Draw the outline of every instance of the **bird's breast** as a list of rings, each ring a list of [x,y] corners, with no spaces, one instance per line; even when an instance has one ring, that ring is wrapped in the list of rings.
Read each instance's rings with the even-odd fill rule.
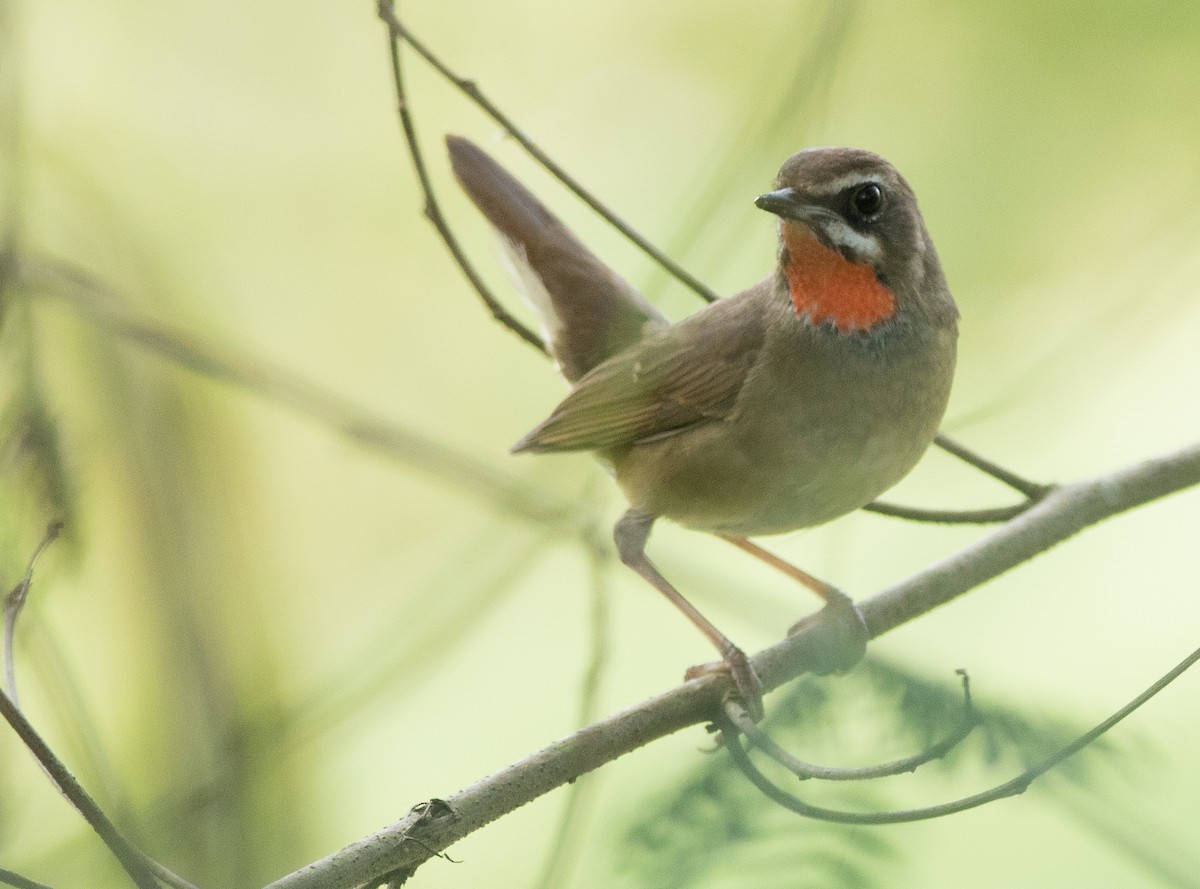
[[[867,331],[896,314],[895,294],[878,279],[872,264],[850,262],[837,251],[821,243],[805,225],[787,221],[783,226],[784,271],[795,313],[815,326],[829,324],[842,333]]]
[[[947,401],[954,360],[953,335],[937,336],[919,347],[876,350],[862,349],[827,330],[801,332],[793,315],[789,329],[768,339],[763,358],[747,379],[734,410],[726,419],[702,423],[661,439],[638,444],[614,461],[617,478],[633,506],[701,530],[748,536],[777,533],[824,523],[873,501],[912,469],[935,436]]]

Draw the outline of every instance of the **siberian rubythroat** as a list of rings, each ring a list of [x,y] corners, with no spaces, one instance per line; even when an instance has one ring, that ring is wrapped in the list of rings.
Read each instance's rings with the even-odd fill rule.
[[[775,563],[779,562],[744,538],[816,526],[866,505],[906,475],[930,445],[945,410],[955,365],[958,313],[910,186],[888,161],[873,153],[853,148],[818,148],[796,153],[781,166],[773,190],[757,198],[756,205],[778,217],[778,266],[765,279],[674,324],[596,257],[530,193],[484,152],[460,136],[447,138],[454,173],[471,199],[504,237],[527,297],[540,315],[547,344],[571,390],[550,416],[512,447],[514,452],[590,450],[609,466],[631,505],[613,531],[620,558],[679,607],[718,648],[749,708],[760,711],[762,687],[745,655],[666,580],[644,553],[651,526],[660,517],[719,535]],[[833,604],[848,604],[838,591],[793,569],[789,570]]]

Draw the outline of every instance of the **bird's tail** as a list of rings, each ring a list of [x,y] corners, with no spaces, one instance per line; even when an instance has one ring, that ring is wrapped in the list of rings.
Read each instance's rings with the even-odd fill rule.
[[[646,299],[596,257],[539,200],[480,148],[459,135],[446,137],[453,173],[470,198],[501,235],[523,294],[541,318],[544,337],[564,376],[572,382],[599,363],[669,322]]]

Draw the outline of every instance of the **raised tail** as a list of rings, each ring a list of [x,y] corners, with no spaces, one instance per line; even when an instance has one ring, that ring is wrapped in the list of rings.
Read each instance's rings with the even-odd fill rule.
[[[541,318],[544,337],[564,376],[572,382],[596,365],[669,322],[646,299],[594,255],[540,201],[481,149],[459,135],[446,137],[453,173],[470,198],[502,236],[524,295]]]

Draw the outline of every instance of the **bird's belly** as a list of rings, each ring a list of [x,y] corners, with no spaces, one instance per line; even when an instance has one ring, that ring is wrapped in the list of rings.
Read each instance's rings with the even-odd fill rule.
[[[773,534],[821,524],[868,504],[906,475],[915,466],[935,435],[945,399],[933,399],[928,407],[910,403],[901,415],[872,416],[872,411],[840,413],[837,420],[779,413],[774,422],[745,424],[734,421],[712,421],[662,438],[638,444],[613,460],[617,480],[635,509],[669,518],[693,529],[740,536]]]
[[[667,517],[688,527],[718,533],[746,536],[780,533],[824,523],[869,503],[907,474],[928,445],[928,439],[915,448],[910,440],[899,444],[885,434],[863,441],[826,448],[794,450],[786,456],[749,452],[726,442],[718,444],[704,442],[713,435],[696,435],[700,430],[689,430],[686,439],[676,436],[638,446],[645,454],[634,453],[616,463],[617,479],[633,506],[651,514]]]

